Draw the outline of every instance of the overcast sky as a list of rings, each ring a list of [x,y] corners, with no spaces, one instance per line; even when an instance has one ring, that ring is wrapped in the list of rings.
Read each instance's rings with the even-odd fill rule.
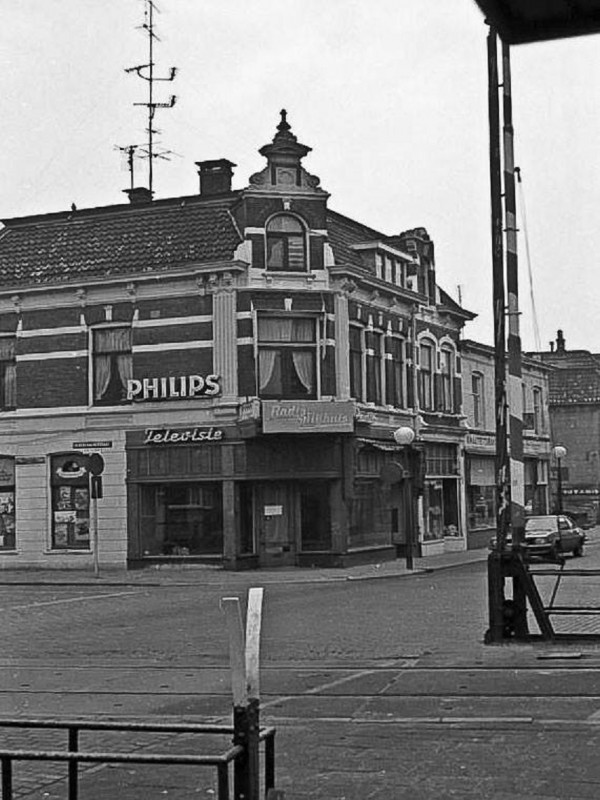
[[[460,288],[464,306],[480,316],[464,330],[466,336],[492,345],[486,42],[487,28],[474,0],[157,0],[156,30],[161,39],[154,50],[159,78],[175,65],[179,71],[174,84],[156,84],[158,101],[177,94],[176,107],[156,112],[162,146],[178,155],[155,164],[155,197],[189,195],[199,190],[195,161],[225,157],[236,163],[234,188],[242,188],[265,163],[256,150],[272,139],[283,107],[296,136],[313,150],[303,163],[331,195],[330,207],[390,235],[424,225],[435,242],[438,282],[456,299]],[[146,101],[146,83],[123,69],[147,61],[147,39],[137,27],[143,22],[144,0],[3,0],[0,11],[1,178],[0,219],[25,215],[119,203],[130,180],[117,147],[145,142],[145,110],[132,104]],[[600,136],[600,65],[598,36],[515,47],[512,51],[516,165],[521,168],[537,320],[543,349],[562,327],[568,346],[600,352],[598,315],[600,254],[600,188],[598,155]],[[521,328],[524,349],[536,348],[524,232],[519,239]],[[139,163],[135,183],[146,183],[145,167]]]

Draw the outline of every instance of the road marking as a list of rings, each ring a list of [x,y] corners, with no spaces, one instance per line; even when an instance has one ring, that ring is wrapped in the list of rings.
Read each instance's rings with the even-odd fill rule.
[[[92,595],[83,595],[72,598],[66,598],[57,600],[29,603],[24,605],[10,606],[7,610],[15,610],[36,607],[40,607],[54,605],[64,603],[69,603],[80,602],[99,599],[119,597],[119,596],[139,594],[139,590],[123,592]]]
[[[312,688],[295,695],[281,696],[265,703],[261,703],[261,709],[273,706],[285,702],[303,697],[317,694],[326,689],[330,689],[340,685],[368,675],[377,674],[378,670],[366,670],[357,672],[334,681],[328,682]]]

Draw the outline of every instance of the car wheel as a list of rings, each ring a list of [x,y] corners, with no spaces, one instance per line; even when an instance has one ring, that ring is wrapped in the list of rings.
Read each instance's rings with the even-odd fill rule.
[[[550,550],[549,554],[551,561],[559,562],[563,561],[562,553],[558,545],[554,544]]]
[[[583,544],[579,544],[574,550],[573,553],[574,557],[579,557],[583,556]]]

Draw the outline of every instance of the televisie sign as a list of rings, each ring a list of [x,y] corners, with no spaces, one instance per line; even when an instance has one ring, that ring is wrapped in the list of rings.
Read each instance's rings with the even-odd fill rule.
[[[218,428],[210,427],[206,428],[198,427],[174,429],[166,428],[154,428],[145,430],[144,444],[196,444],[216,442],[221,441],[223,437],[223,430]]]

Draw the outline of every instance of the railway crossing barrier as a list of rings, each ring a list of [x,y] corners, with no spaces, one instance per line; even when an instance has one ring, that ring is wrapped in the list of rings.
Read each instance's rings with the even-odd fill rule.
[[[503,586],[506,579],[513,579],[513,600],[504,600],[502,612],[504,623],[504,638],[525,641],[540,639],[547,641],[600,641],[600,605],[557,604],[556,600],[563,579],[600,577],[600,569],[565,569],[566,563],[564,558],[551,566],[541,566],[524,559],[521,553],[509,552],[500,554],[492,553],[488,562],[488,583],[490,595],[498,596],[498,587],[494,586],[494,581],[500,581]],[[538,580],[545,577],[555,578],[548,603],[544,603],[538,587]],[[526,619],[526,603],[527,599],[536,620],[540,633],[530,635]],[[598,617],[598,625],[595,630],[583,630],[581,625],[577,628],[575,621],[582,618]],[[568,618],[570,622],[570,631],[557,631],[552,621],[557,617]],[[491,643],[492,639],[488,631],[486,642]]]

